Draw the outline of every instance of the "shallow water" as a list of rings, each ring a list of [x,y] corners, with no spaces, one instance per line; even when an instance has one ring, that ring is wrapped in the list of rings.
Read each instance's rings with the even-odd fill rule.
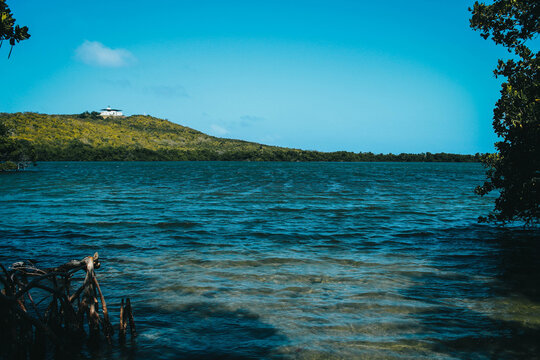
[[[509,358],[536,358],[540,351],[540,291],[538,231],[476,224],[476,218],[491,210],[493,199],[474,196],[473,188],[482,182],[484,171],[479,164],[397,163],[249,163],[189,162],[127,163],[42,163],[28,171],[0,175],[0,262],[6,264],[31,257],[49,265],[99,252],[103,262],[98,276],[115,318],[121,296],[131,296],[139,333],[136,348],[129,350],[105,349],[95,357],[116,358],[283,358],[287,359],[420,358],[461,359]]]

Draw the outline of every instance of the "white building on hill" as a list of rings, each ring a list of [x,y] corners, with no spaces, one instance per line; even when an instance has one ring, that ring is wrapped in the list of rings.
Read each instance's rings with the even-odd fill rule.
[[[100,116],[105,117],[114,117],[123,116],[123,114],[121,110],[119,109],[112,109],[109,105],[107,108],[103,109],[101,109],[100,114]]]

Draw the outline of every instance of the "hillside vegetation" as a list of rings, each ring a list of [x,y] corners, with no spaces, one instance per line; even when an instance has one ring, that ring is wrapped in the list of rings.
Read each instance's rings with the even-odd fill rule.
[[[102,118],[94,114],[85,113],[78,115],[51,115],[35,113],[0,113],[0,121],[8,130],[8,141],[0,141],[0,160],[18,160],[13,158],[22,154],[38,161],[114,161],[137,160],[239,160],[262,161],[479,161],[479,156],[438,153],[386,155],[369,153],[335,152],[327,153],[269,146],[251,142],[214,137],[184,126],[179,125],[163,119],[139,115],[117,118]]]

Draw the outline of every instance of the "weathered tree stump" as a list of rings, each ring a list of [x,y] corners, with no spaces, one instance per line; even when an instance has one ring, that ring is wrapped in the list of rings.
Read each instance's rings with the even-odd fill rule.
[[[4,356],[16,359],[41,358],[50,353],[67,355],[81,349],[86,340],[89,347],[98,345],[102,338],[111,344],[114,331],[109,316],[107,305],[94,271],[100,267],[98,252],[81,260],[74,260],[57,267],[40,269],[30,260],[14,263],[9,270],[0,264],[0,282],[3,287],[0,291],[0,358]],[[125,307],[123,298],[120,311],[119,341],[124,344],[128,322],[132,341],[136,335],[135,325],[130,301],[128,297]],[[72,276],[80,271],[85,271],[84,281],[77,287],[72,287],[76,279]],[[98,310],[101,304],[101,314]]]

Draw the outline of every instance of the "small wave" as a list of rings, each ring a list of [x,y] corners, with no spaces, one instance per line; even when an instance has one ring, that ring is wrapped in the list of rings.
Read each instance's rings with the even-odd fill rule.
[[[115,200],[106,199],[99,201],[102,203],[117,204],[121,204],[126,203],[126,201],[120,200]]]
[[[103,245],[104,248],[117,249],[130,249],[137,248],[139,247],[130,244],[122,243],[120,244],[107,244]]]
[[[87,234],[70,231],[51,231],[43,230],[37,231],[29,229],[26,229],[21,231],[6,231],[0,232],[0,238],[27,239],[60,239],[64,238],[69,239],[84,239],[93,238],[93,236]]]
[[[297,212],[306,210],[306,208],[304,207],[299,208],[285,207],[275,207],[267,209],[271,211],[282,212]]]
[[[116,222],[106,221],[100,221],[98,222],[90,222],[84,223],[84,225],[89,226],[101,227],[106,228],[110,227],[123,226],[131,226],[129,227],[145,225],[139,222],[129,221],[120,221]]]
[[[160,228],[191,228],[195,227],[199,225],[199,223],[187,221],[175,221],[171,222],[159,222],[155,224],[154,225]]]
[[[418,231],[420,232],[414,231],[410,231],[412,232],[404,232],[395,234],[394,236],[402,238],[409,238],[426,237],[430,237],[435,236],[435,233],[428,231]]]
[[[294,241],[317,240],[335,240],[339,241],[339,239],[335,239],[333,235],[314,233],[275,233],[267,232],[256,231],[240,234],[242,236],[259,238],[263,239],[267,239],[285,241],[294,242]]]

